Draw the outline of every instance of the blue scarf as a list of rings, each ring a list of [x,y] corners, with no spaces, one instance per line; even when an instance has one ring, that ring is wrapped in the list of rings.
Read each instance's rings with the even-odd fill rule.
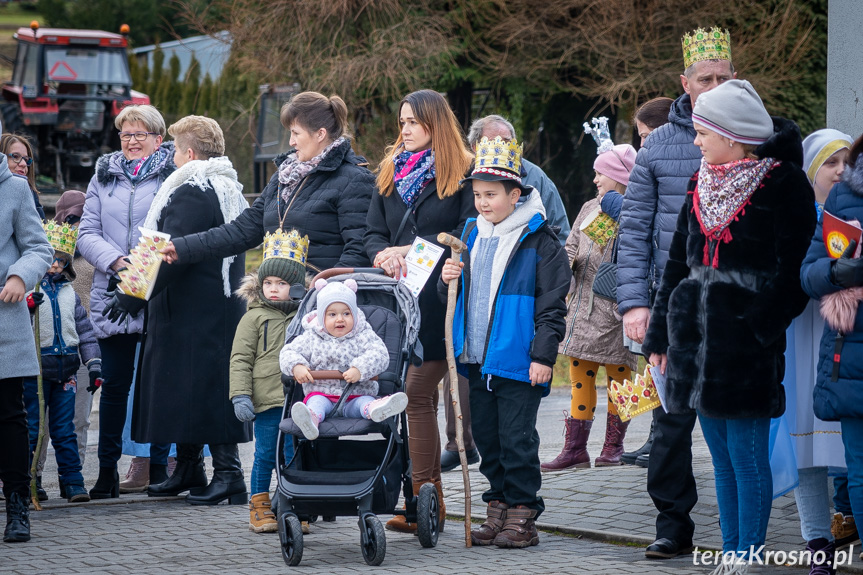
[[[396,155],[393,159],[395,168],[394,173],[394,181],[396,189],[404,202],[408,207],[412,206],[416,199],[427,184],[435,178],[435,158],[433,150],[426,150],[414,153],[408,151],[404,151]]]
[[[153,171],[156,166],[160,164],[164,156],[164,152],[158,148],[154,153],[149,156],[144,157],[140,159],[128,160],[123,159],[121,163],[124,172],[131,182],[134,184],[142,180]]]

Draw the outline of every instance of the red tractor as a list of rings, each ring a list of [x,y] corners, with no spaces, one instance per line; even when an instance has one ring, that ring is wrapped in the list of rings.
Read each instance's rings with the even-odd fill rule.
[[[40,28],[35,20],[29,28],[19,28],[15,36],[18,42],[12,80],[2,86],[3,99],[0,108],[4,133],[23,132],[33,140],[36,170],[42,182],[52,181],[60,193],[70,184],[86,184],[92,176],[95,162],[101,154],[119,149],[119,140],[113,120],[127,104],[148,104],[150,97],[131,89],[132,82],[127,57],[128,26],[123,25],[120,35],[102,31]]]

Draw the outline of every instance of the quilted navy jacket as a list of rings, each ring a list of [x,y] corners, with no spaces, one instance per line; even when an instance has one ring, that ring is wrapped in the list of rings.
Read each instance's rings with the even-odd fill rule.
[[[668,257],[668,253],[676,226],[677,217],[685,198],[690,177],[699,170],[702,154],[694,144],[695,133],[691,117],[692,109],[689,94],[676,98],[669,112],[669,122],[653,131],[647,138],[638,154],[623,201],[620,222],[618,261],[618,307],[621,314],[635,307],[650,307],[649,293],[657,288]]]

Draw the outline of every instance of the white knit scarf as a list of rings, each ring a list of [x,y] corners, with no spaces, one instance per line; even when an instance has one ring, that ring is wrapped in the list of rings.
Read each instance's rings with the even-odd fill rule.
[[[243,185],[237,180],[237,174],[230,161],[226,156],[202,160],[192,160],[177,169],[166,179],[155,196],[143,224],[143,228],[156,230],[163,210],[169,203],[174,192],[178,187],[188,183],[202,190],[213,189],[217,197],[225,223],[231,222],[243,211],[250,206],[242,194]],[[222,272],[224,294],[226,298],[231,298],[231,289],[229,279],[229,269],[236,256],[231,256],[223,259]]]

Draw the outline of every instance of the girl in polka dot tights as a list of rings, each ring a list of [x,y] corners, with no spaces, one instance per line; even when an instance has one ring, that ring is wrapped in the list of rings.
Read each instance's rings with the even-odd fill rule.
[[[565,246],[574,273],[567,301],[567,326],[565,335],[559,347],[559,353],[569,356],[572,391],[571,409],[565,419],[565,444],[560,454],[551,461],[541,464],[542,471],[556,471],[574,468],[590,468],[591,460],[587,450],[587,444],[597,404],[596,377],[599,367],[604,365],[608,378],[621,382],[626,378],[630,379],[637,364],[637,358],[624,347],[622,322],[615,302],[593,296],[592,287],[599,264],[604,261],[611,261],[613,241],[601,245],[591,240],[580,228],[583,222],[594,215],[604,198],[612,200],[624,193],[637,154],[630,145],[619,145],[598,155],[594,165],[596,173],[594,181],[598,191],[597,197],[585,203],[574,222]],[[624,438],[628,424],[621,421],[615,406],[609,401],[608,406],[605,441],[600,455],[595,462],[596,466],[620,465]]]

